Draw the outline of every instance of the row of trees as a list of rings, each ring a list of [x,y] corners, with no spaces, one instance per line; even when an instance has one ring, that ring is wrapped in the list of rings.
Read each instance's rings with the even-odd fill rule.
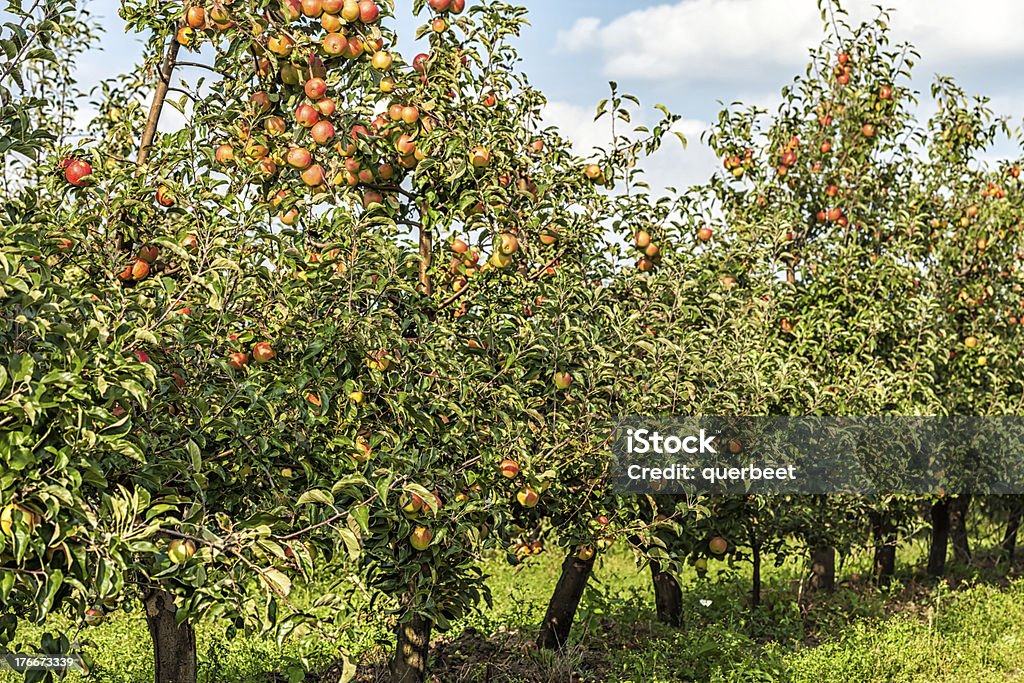
[[[317,637],[323,615],[290,600],[293,587],[341,565],[355,572],[396,621],[393,681],[424,680],[431,636],[488,600],[480,558],[496,550],[518,563],[521,548],[542,539],[565,548],[566,560],[538,638],[543,647],[563,646],[598,552],[622,538],[652,570],[660,618],[679,621],[680,567],[728,555],[754,560],[756,605],[760,558],[808,547],[822,588],[832,582],[836,549],[876,545],[880,578],[891,575],[898,530],[918,514],[919,500],[622,497],[609,485],[611,415],[1016,414],[1020,397],[1019,170],[979,164],[1001,124],[947,80],[935,84],[939,113],[923,128],[912,118],[911,48],[889,46],[884,20],[848,28],[838,5],[822,4],[829,36],[771,116],[755,110],[725,110],[707,140],[725,164],[707,186],[656,194],[639,170],[678,121],[667,109],[654,127],[630,124],[633,99],[614,90],[597,115],[609,124],[610,144],[584,159],[540,119],[545,100],[517,70],[512,39],[525,23],[525,11],[502,3],[414,2],[430,47],[408,62],[394,49],[390,2],[322,0],[235,2],[122,5],[127,26],[152,36],[143,70],[104,87],[100,114],[83,142],[73,143],[66,110],[47,109],[35,96],[53,85],[30,77],[89,41],[88,25],[59,42],[70,5],[23,12],[0,69],[21,77],[0,104],[38,116],[3,120],[4,163],[24,178],[3,188],[0,503],[0,645],[17,642],[17,623],[62,611],[86,625],[138,597],[145,604],[159,682],[196,680],[195,622],[218,618],[232,628]],[[935,573],[946,558],[943,524],[965,519],[969,497],[941,495],[928,500],[936,532]],[[189,121],[180,131],[158,131],[162,111],[174,105]],[[55,634],[38,645],[45,652],[66,651],[74,634]]]

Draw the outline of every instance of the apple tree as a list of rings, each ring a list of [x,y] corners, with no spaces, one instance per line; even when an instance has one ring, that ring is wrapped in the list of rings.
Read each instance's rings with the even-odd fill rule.
[[[274,440],[258,442],[257,454],[302,475],[307,501],[325,517],[309,529],[336,536],[395,615],[398,644],[391,670],[395,680],[422,680],[431,630],[443,628],[487,597],[479,568],[479,551],[508,541],[506,519],[572,487],[572,466],[596,452],[578,432],[604,404],[612,353],[590,361],[594,342],[603,343],[593,318],[601,309],[599,282],[610,268],[604,219],[614,205],[599,188],[613,185],[621,159],[613,154],[604,165],[583,163],[556,132],[539,124],[543,98],[514,70],[515,52],[507,42],[523,24],[523,10],[499,3],[465,9],[462,3],[432,3],[428,50],[406,63],[384,21],[390,8],[364,2],[170,7],[154,15],[150,6],[127,5],[129,25],[153,32],[161,80],[144,133],[142,161],[162,181],[189,223],[205,209],[213,212],[200,224],[238,231],[239,275],[212,288],[221,307],[239,306],[236,324],[212,326],[239,343],[267,337],[279,353],[271,368],[295,360],[279,379],[297,386],[258,390],[259,396],[295,397],[318,408],[297,424],[280,421],[302,403],[278,407],[266,423],[241,418],[210,448],[212,457],[233,458],[265,429],[303,434],[298,451]],[[152,135],[173,74],[196,64],[180,59],[181,50],[210,49],[220,81],[191,91],[187,131]],[[206,436],[225,417],[220,408],[186,430]],[[653,151],[673,120],[669,115],[639,148]],[[232,288],[252,278],[277,283],[239,296]],[[265,487],[259,508],[275,501],[273,487]],[[227,478],[218,502],[235,500]],[[328,274],[340,291],[318,281],[312,272]],[[192,351],[170,362],[195,367]],[[506,460],[518,469],[510,482],[500,466]],[[206,184],[210,193],[181,202]],[[210,377],[201,363],[193,373]]]

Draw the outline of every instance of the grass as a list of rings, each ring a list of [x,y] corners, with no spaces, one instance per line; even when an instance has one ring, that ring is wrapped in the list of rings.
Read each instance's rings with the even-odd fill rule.
[[[560,568],[561,557],[547,552],[514,569],[498,559],[488,564],[495,607],[461,621],[450,631],[436,637],[432,667],[439,682],[450,683],[501,681],[508,683],[674,683],[683,681],[827,683],[834,682],[953,683],[1024,681],[1024,579],[1006,579],[1004,569],[959,569],[953,582],[924,582],[913,565],[903,565],[897,582],[886,595],[861,581],[870,558],[856,555],[843,567],[840,584],[833,596],[796,596],[803,570],[798,560],[766,568],[763,606],[755,612],[748,609],[749,567],[714,563],[707,581],[685,576],[683,626],[675,629],[656,623],[648,571],[638,572],[631,556],[621,550],[602,557],[578,612],[573,645],[562,656],[536,650],[531,644]],[[358,681],[379,681],[391,627],[381,615],[351,605],[359,621],[325,625],[334,638],[287,639],[282,643],[252,635],[226,636],[224,624],[203,624],[198,633],[202,680],[208,683],[338,680],[311,675],[301,678],[304,666],[323,672],[345,650],[362,662]],[[142,683],[152,680],[150,645],[143,617],[139,612],[121,613],[84,633],[96,664],[90,676],[69,679],[116,683]],[[915,564],[922,548],[911,546],[900,557]],[[40,630],[25,624],[18,635],[30,641]],[[0,674],[0,683],[17,681],[13,674]]]

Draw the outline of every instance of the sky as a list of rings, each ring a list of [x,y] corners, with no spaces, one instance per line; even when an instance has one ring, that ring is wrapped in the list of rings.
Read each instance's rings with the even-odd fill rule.
[[[690,140],[686,151],[672,139],[647,166],[655,185],[682,187],[705,180],[719,163],[700,142],[700,135],[724,104],[736,101],[774,108],[779,100],[779,90],[806,66],[808,53],[825,35],[816,0],[517,0],[528,8],[530,24],[517,44],[529,79],[549,97],[544,119],[560,128],[582,154],[607,139],[607,123],[593,121],[596,104],[608,93],[608,80],[617,80],[621,91],[637,95],[643,104],[636,121],[656,121],[655,104],[662,104],[684,117],[678,127]],[[890,23],[894,44],[911,41],[922,55],[911,87],[925,94],[936,73],[954,77],[967,92],[988,95],[994,110],[1019,124],[1024,116],[1024,49],[1019,30],[1024,24],[1024,4],[1016,0],[869,0],[843,0],[853,20],[875,16],[878,2],[894,9]],[[84,56],[78,65],[81,82],[85,88],[129,69],[140,59],[142,36],[125,34],[116,0],[80,0],[105,28],[100,48]],[[396,0],[396,30],[400,36],[411,36],[420,21],[411,15],[410,0]],[[399,49],[409,59],[418,49],[400,38]],[[1019,156],[1020,146],[1005,144],[998,151]]]

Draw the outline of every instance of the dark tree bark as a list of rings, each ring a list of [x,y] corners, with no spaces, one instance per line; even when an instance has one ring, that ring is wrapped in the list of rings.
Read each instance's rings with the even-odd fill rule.
[[[192,626],[187,620],[178,626],[175,619],[176,609],[173,595],[163,590],[152,590],[146,596],[144,601],[148,628],[154,646],[155,664],[155,683],[197,683],[197,660],[196,637]]]
[[[836,553],[833,546],[823,546],[812,550],[811,567],[812,572],[810,586],[812,591],[832,592],[835,587],[835,567]]]
[[[752,553],[752,574],[751,607],[753,611],[761,605],[761,542],[755,531],[752,527],[749,534]]]
[[[1018,534],[1024,514],[1024,501],[1020,498],[1015,498],[1012,502],[1009,518],[1002,543],[1002,550],[1004,555],[1009,562],[1013,564]]]
[[[961,495],[953,499],[950,505],[950,531],[955,560],[960,564],[969,564],[971,560],[971,554],[966,523],[971,501],[971,495]]]
[[[418,615],[414,615],[408,622],[399,624],[397,628],[397,645],[395,655],[390,665],[392,683],[425,683],[429,651],[430,636],[432,629],[432,624],[429,620]]]
[[[944,575],[948,547],[950,528],[950,518],[949,501],[946,497],[933,503],[931,510],[932,533],[927,572],[931,575],[937,577]]]
[[[675,626],[681,625],[682,619],[682,591],[674,576],[661,570],[660,562],[651,561],[651,568],[655,597],[656,610],[658,620],[664,623]]]
[[[887,514],[880,512],[875,511],[871,512],[872,534],[875,546],[874,559],[874,580],[881,586],[888,586],[895,572],[896,543],[897,541],[896,532],[891,520]]]
[[[550,600],[537,641],[537,647],[544,649],[560,650],[568,641],[572,624],[579,604],[594,566],[596,554],[585,560],[579,559],[578,550],[572,550],[564,562],[561,575]]]

